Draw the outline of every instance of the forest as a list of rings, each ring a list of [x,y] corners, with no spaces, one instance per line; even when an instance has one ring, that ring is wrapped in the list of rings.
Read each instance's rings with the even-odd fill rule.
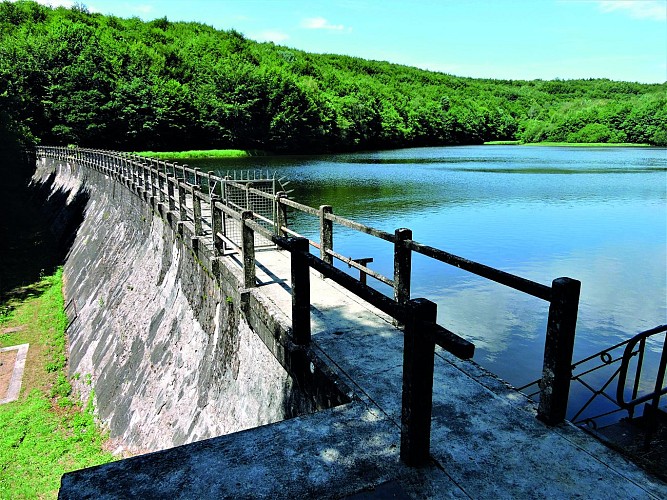
[[[71,9],[46,7],[30,1],[0,2],[0,132],[4,143],[67,145],[134,151],[139,150],[241,149],[285,153],[312,153],[422,146],[477,144],[495,140],[631,143],[667,146],[667,84],[643,84],[602,79],[535,81],[472,79],[383,62],[331,54],[317,55],[269,43],[253,42],[237,31],[222,31],[203,24],[156,19],[149,22],[91,13],[81,3]]]

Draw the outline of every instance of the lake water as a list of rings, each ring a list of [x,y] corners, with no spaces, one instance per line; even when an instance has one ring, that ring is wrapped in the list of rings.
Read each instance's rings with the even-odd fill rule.
[[[667,148],[589,148],[498,146],[473,146],[412,149],[320,156],[262,157],[235,160],[190,162],[206,170],[262,169],[289,180],[290,198],[311,206],[332,205],[335,213],[390,232],[403,226],[412,229],[415,240],[547,285],[556,277],[568,276],[582,281],[582,287],[574,359],[580,359],[647,329],[667,322]],[[413,262],[412,297],[425,297],[438,303],[438,323],[476,344],[475,361],[517,386],[540,377],[548,304],[438,262],[415,255]],[[334,250],[352,258],[374,257],[370,267],[390,277],[393,272],[392,247],[389,243],[336,226]],[[290,221],[296,231],[318,240],[317,222],[313,216],[299,216]],[[655,352],[662,344],[662,338],[651,341],[650,348]],[[391,290],[379,283],[376,287],[391,296]]]

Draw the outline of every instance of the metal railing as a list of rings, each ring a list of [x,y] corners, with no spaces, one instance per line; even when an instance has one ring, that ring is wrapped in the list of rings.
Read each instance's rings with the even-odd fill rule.
[[[649,402],[655,411],[659,406],[661,399],[667,392],[665,381],[665,373],[667,362],[667,334],[665,338],[655,368],[655,373],[647,372],[647,340],[667,332],[667,325],[661,325],[654,328],[641,332],[630,338],[600,351],[572,364],[572,381],[577,383],[591,394],[581,407],[574,411],[570,420],[576,425],[598,429],[598,422],[609,421],[608,417],[626,413],[628,418],[633,419],[637,406]],[[539,390],[532,392],[526,389],[539,387],[540,380],[536,380],[517,389],[526,392],[530,398],[540,394]],[[652,391],[641,390],[647,378]],[[625,398],[629,391],[629,399]]]
[[[437,305],[426,299],[410,299],[412,253],[418,253],[547,301],[549,307],[538,418],[551,425],[564,421],[569,390],[580,283],[570,278],[556,278],[550,287],[489,267],[414,241],[410,229],[400,228],[391,234],[333,214],[332,207],[324,205],[317,209],[289,200],[285,192],[269,193],[250,184],[179,165],[126,153],[59,147],[39,147],[37,157],[51,157],[67,163],[79,163],[112,176],[164,212],[179,220],[178,224],[193,224],[193,246],[203,240],[212,262],[223,257],[229,250],[242,253],[243,287],[256,287],[255,264],[255,249],[259,242],[268,241],[291,253],[292,339],[297,346],[310,344],[310,267],[387,314],[404,327],[403,405],[401,427],[401,458],[410,465],[424,464],[429,458],[434,352],[436,344],[461,358],[472,358],[475,346],[436,323]],[[367,267],[371,259],[351,259],[333,251],[334,223],[379,238],[393,245],[394,277],[385,276]],[[309,241],[288,227],[288,208],[319,218],[320,242]],[[367,275],[393,288],[393,299],[365,284]],[[361,271],[359,280],[333,266],[335,258]],[[271,213],[258,213],[256,203],[249,201],[251,195],[271,206]],[[246,204],[229,195],[234,189],[245,192]],[[310,252],[310,245],[320,250],[319,258]]]

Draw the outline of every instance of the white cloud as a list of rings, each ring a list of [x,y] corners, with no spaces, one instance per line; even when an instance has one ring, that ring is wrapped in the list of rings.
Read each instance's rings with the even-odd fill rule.
[[[337,25],[329,23],[325,18],[319,17],[313,18],[307,18],[302,20],[301,25],[303,28],[310,29],[318,29],[338,31],[342,31],[346,29],[344,25],[340,24]],[[350,28],[347,29],[350,30]]]
[[[278,31],[272,30],[268,30],[260,33],[250,35],[250,39],[251,38],[257,41],[264,42],[270,42],[279,43],[286,40],[290,38],[288,34]]]
[[[629,14],[631,17],[641,19],[651,19],[661,21],[667,21],[667,3],[663,0],[599,0],[598,3],[602,12],[609,12],[620,11]]]

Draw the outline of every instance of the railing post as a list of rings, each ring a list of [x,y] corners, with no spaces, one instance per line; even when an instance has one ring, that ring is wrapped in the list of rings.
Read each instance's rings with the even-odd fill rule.
[[[329,205],[321,205],[319,209],[320,227],[320,258],[328,264],[333,265],[333,256],[326,251],[333,250],[333,222],[325,217],[328,214],[332,214],[334,209]]]
[[[164,186],[166,178],[166,173],[161,171],[161,166],[159,160],[156,160],[156,168],[158,179],[159,201],[163,203],[165,199]]]
[[[156,180],[156,175],[153,166],[153,162],[151,158],[149,163],[148,168],[151,191],[151,196],[156,198],[158,189],[159,177],[159,172]]]
[[[279,236],[284,236],[283,227],[287,227],[287,206],[281,203],[282,199],[287,197],[287,193],[281,191],[276,194],[276,234]]]
[[[292,314],[292,321],[293,339],[296,344],[301,345],[309,345],[311,338],[310,307],[310,267],[304,255],[309,252],[309,242],[307,238],[294,238],[290,249],[291,259]]]
[[[253,211],[243,211],[241,215],[242,219],[241,223],[242,227],[242,249],[243,259],[244,281],[244,288],[251,288],[255,287],[255,259],[254,236],[254,230],[246,224],[246,220],[253,219]]]
[[[429,335],[428,329],[437,322],[437,304],[425,299],[415,299],[407,303],[408,312],[404,332],[403,385],[402,394],[401,431],[400,459],[409,466],[418,466],[426,464],[430,457],[430,442],[435,343]]]
[[[167,192],[169,211],[175,211],[175,200],[174,185],[177,181],[176,177],[167,177]]]
[[[148,196],[148,190],[150,182],[149,181],[149,175],[150,171],[147,160],[143,158],[142,163],[143,185],[145,196]]]
[[[245,208],[248,210],[254,210],[254,209],[251,202],[250,191],[251,186],[252,188],[252,184],[251,182],[247,182],[244,186],[245,192],[245,199],[246,203]]]
[[[184,179],[178,178],[177,177],[178,196],[180,221],[187,221],[187,213],[186,194],[186,190],[184,182]]]
[[[213,192],[212,185],[212,176],[213,178],[215,172],[213,171],[207,171],[206,178],[207,176],[207,187],[209,194],[210,198],[217,194]]]
[[[212,230],[213,251],[214,257],[218,257],[224,254],[224,243],[222,239],[218,237],[218,234],[222,234],[222,211],[216,207],[216,203],[220,201],[219,196],[211,195],[211,214],[212,220],[211,224]]]
[[[537,417],[549,425],[555,425],[564,421],[566,414],[572,370],[572,360],[579,300],[581,282],[570,278],[562,277],[552,281],[552,295],[550,304],[546,335],[542,376],[540,383],[540,399]]]
[[[395,230],[394,257],[394,299],[401,304],[406,304],[410,299],[411,265],[411,250],[407,248],[404,241],[412,239],[412,230],[405,228],[400,228]]]
[[[412,230],[405,228],[400,228],[395,230],[394,253],[394,300],[400,304],[406,304],[410,301],[411,271],[411,250],[407,248],[404,242],[412,238]],[[394,321],[394,325],[398,327],[402,326],[399,321]]]
[[[201,189],[199,185],[192,185],[193,209],[193,214],[195,233],[196,236],[201,236],[203,233],[202,216],[201,203],[201,199],[199,195]],[[253,259],[254,262],[254,256]]]

